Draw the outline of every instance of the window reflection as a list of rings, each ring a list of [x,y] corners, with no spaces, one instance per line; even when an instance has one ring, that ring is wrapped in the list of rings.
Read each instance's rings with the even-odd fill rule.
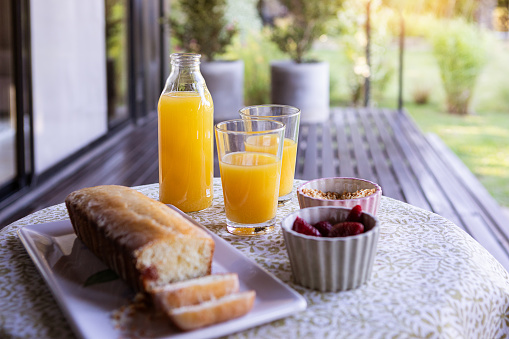
[[[16,167],[15,162],[15,112],[12,108],[11,102],[13,101],[14,95],[13,61],[12,58],[13,51],[12,32],[13,26],[11,14],[11,1],[7,0],[0,0],[0,186],[15,178]]]
[[[108,118],[109,126],[115,125],[128,117],[128,86],[127,31],[126,21],[127,19],[127,9],[126,0],[105,0],[106,27],[107,71]]]

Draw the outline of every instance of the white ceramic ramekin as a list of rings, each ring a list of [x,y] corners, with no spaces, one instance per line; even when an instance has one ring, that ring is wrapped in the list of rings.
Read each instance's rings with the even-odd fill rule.
[[[288,215],[282,220],[281,225],[294,279],[297,284],[324,292],[331,292],[342,291],[357,288],[370,279],[379,236],[379,227],[377,219],[370,213],[362,213],[362,222],[365,227],[365,232],[359,235],[334,238],[309,236],[298,233],[292,230],[293,223],[298,216],[312,224],[328,219],[332,224],[344,221],[349,213],[350,209],[339,207],[324,206],[302,209]]]
[[[337,206],[350,208],[360,204],[363,210],[376,216],[382,193],[382,188],[377,184],[367,180],[355,178],[332,177],[330,178],[322,178],[306,182],[297,189],[298,200],[301,208],[320,206]],[[375,193],[369,196],[361,198],[340,200],[331,200],[318,198],[314,198],[304,194],[302,190],[307,188],[308,189],[316,189],[324,192],[335,192],[339,193],[348,192],[354,192],[361,189],[376,189]]]

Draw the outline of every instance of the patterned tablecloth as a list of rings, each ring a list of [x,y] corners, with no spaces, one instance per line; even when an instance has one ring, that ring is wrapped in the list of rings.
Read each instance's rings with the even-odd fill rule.
[[[509,274],[485,249],[466,233],[447,220],[435,214],[383,196],[378,214],[381,225],[380,238],[371,280],[365,285],[355,290],[337,293],[322,293],[304,288],[294,284],[281,230],[270,235],[247,238],[232,236],[225,231],[225,218],[222,192],[219,179],[214,179],[214,202],[212,207],[189,215],[221,237],[304,296],[308,304],[306,311],[233,335],[239,338],[261,337],[265,338],[286,337],[314,338],[321,337],[374,338],[497,338],[509,335]],[[68,338],[74,335],[48,289],[18,238],[17,230],[23,226],[67,219],[68,215],[63,203],[32,214],[4,228],[0,233],[0,337]],[[278,209],[278,220],[300,207],[295,196],[290,203]],[[136,188],[147,195],[157,199],[159,187],[155,184]],[[295,187],[303,182],[296,180]]]

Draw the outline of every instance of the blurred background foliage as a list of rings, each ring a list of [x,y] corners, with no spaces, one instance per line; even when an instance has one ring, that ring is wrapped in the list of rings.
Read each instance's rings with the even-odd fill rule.
[[[366,52],[367,39],[365,31],[366,19],[366,6],[364,2],[351,0],[347,0],[343,5],[343,9],[337,13],[337,19],[335,23],[338,42],[341,46],[341,51],[346,62],[346,80],[348,87],[350,104],[357,106],[364,102],[364,88],[365,80],[369,75],[373,90],[372,94],[374,103],[381,100],[389,82],[395,73],[397,60],[388,55],[387,51],[390,47],[394,37],[389,28],[389,20],[394,14],[391,8],[383,6],[381,1],[373,0],[370,5],[370,23],[371,27],[370,46],[370,67],[367,63]]]
[[[403,69],[403,89],[404,107],[424,132],[436,133],[462,160],[501,204],[509,207],[509,0],[371,0],[371,67],[367,67],[365,56],[366,37],[365,33],[367,0],[344,0],[306,54],[306,58],[330,62],[331,81],[330,94],[331,106],[362,105],[365,76],[370,75],[372,92],[371,105],[397,109],[398,83],[398,43],[401,16],[405,23],[405,49]],[[221,57],[242,59],[245,64],[245,105],[270,103],[270,61],[290,58],[273,42],[274,23],[289,12],[282,2],[271,0],[226,0],[226,20],[240,31]],[[450,114],[449,111],[468,114]]]
[[[298,63],[309,61],[307,57],[314,43],[318,38],[326,33],[328,24],[335,18],[338,11],[341,11],[342,0],[322,0],[318,1],[300,0],[279,0],[283,9],[280,16],[275,17],[271,24],[272,28],[270,34],[271,39],[283,53],[287,54],[292,60]],[[262,9],[264,2],[260,2]],[[263,16],[263,10],[259,13]]]
[[[172,2],[172,14],[169,19],[172,35],[175,40],[176,44],[181,50],[192,53],[201,53],[204,61],[212,61],[225,52],[227,47],[231,44],[234,37],[238,31],[236,26],[236,22],[228,22],[226,15],[226,10],[227,4],[226,0],[177,0]]]
[[[464,115],[471,112],[470,104],[473,97],[476,83],[486,59],[486,50],[484,32],[460,18],[444,22],[439,22],[435,24],[435,28],[429,33],[433,50],[433,54],[437,61],[446,97],[446,101],[447,111],[454,114]]]

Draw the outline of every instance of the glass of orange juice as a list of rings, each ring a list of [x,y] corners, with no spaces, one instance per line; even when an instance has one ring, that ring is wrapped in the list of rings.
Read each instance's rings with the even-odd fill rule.
[[[269,233],[274,230],[278,200],[283,151],[285,125],[280,122],[266,119],[260,120],[254,120],[234,119],[221,122],[215,125],[215,130],[220,172],[222,184],[228,232],[237,235],[255,235]],[[249,148],[249,141],[252,137],[271,145],[271,152],[267,152],[265,149]]]
[[[242,108],[239,112],[242,118],[248,120],[268,119],[282,122],[285,126],[285,132],[281,175],[278,198],[279,203],[283,204],[290,200],[293,187],[293,183],[295,171],[300,115],[300,110],[296,107],[285,105],[272,104],[268,105],[258,105]],[[274,153],[275,147],[270,140],[266,138],[263,140],[255,136],[247,140],[249,152],[250,150],[264,151],[270,153]]]

